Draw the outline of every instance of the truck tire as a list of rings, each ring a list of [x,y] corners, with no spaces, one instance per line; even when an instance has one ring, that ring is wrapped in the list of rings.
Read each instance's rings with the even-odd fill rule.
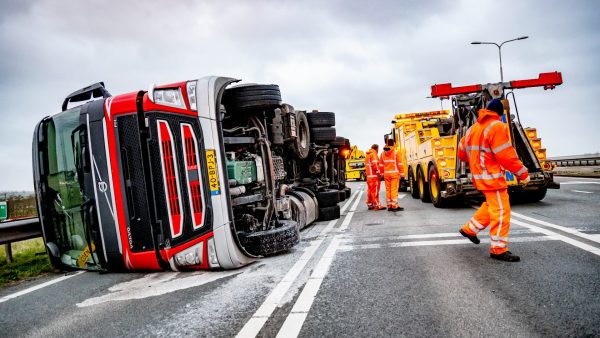
[[[425,181],[425,177],[421,167],[419,167],[417,173],[417,182],[419,193],[419,198],[420,198],[422,202],[426,203],[431,202],[429,191],[429,186],[428,182]]]
[[[297,224],[298,231],[302,229],[307,225],[307,213],[306,208],[300,196],[290,194],[289,201],[290,199],[290,205],[292,213],[292,218]]]
[[[319,221],[328,221],[332,220],[337,219],[340,217],[340,207],[336,205],[337,206],[326,207],[320,208],[319,211]]]
[[[339,201],[341,202],[345,200],[346,200],[346,192],[343,190],[338,190],[339,197]]]
[[[305,159],[308,157],[310,150],[311,134],[306,116],[304,112],[297,112],[296,119],[296,128],[297,136],[294,140],[290,141],[289,146],[294,153],[298,159]]]
[[[351,188],[347,187],[342,190],[346,193],[346,197],[347,199],[350,198],[351,194]]]
[[[441,180],[439,176],[439,173],[436,166],[432,165],[429,170],[429,192],[431,201],[433,205],[437,208],[445,208],[451,205],[451,199],[443,198],[441,195],[442,187]]]
[[[334,141],[331,142],[331,145],[334,147],[339,148],[344,147],[346,143],[346,139],[344,137],[338,136],[337,136]]]
[[[411,194],[411,196],[415,199],[419,198],[419,191],[417,185],[417,183],[414,177],[413,172],[411,168],[409,168],[409,173],[408,178],[409,182],[409,186]]]
[[[318,199],[319,208],[322,208],[336,206],[339,202],[339,191],[337,190],[323,190],[325,191],[317,192],[317,201]]]
[[[238,235],[241,245],[251,254],[257,256],[262,256],[271,255],[280,252],[289,250],[294,246],[299,243],[300,237],[298,228],[295,221],[287,220],[279,220],[278,222],[280,226],[269,230],[250,233],[240,232]]]
[[[547,188],[542,187],[535,190],[516,191],[510,194],[511,203],[519,204],[526,203],[531,203],[538,202],[544,198],[547,192]]]
[[[309,112],[307,116],[310,127],[330,127],[335,126],[335,113],[331,112]]]
[[[366,173],[363,171],[361,171],[359,180],[362,181],[366,181]]]
[[[331,127],[316,127],[310,129],[311,138],[312,142],[319,143],[328,143],[336,140],[336,129]]]
[[[278,108],[282,104],[281,93],[278,85],[270,84],[271,85],[249,84],[245,84],[226,89],[223,95],[222,102],[228,112],[243,110],[252,110],[256,109],[271,110]]]

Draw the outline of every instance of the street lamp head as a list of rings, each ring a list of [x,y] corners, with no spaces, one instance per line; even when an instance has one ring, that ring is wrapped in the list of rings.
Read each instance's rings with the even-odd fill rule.
[[[517,40],[521,40],[526,39],[529,37],[527,36],[522,36],[518,38],[517,39]]]
[[[482,43],[478,41],[471,42],[472,45],[475,45],[482,44]]]

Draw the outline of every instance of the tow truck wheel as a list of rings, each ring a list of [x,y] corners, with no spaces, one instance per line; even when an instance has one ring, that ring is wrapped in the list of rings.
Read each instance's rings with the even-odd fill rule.
[[[413,172],[411,168],[409,168],[409,175],[408,175],[410,191],[411,192],[411,196],[415,199],[419,198],[419,192],[418,190],[416,181],[414,177]]]
[[[430,167],[429,174],[429,188],[430,186],[429,192],[431,201],[434,206],[438,208],[444,208],[449,206],[449,199],[444,198],[441,196],[441,192],[442,188],[441,181],[437,167],[434,165]]]
[[[366,174],[364,171],[360,173],[360,177],[359,180],[362,181],[366,181]]]
[[[297,157],[300,159],[306,159],[308,156],[310,151],[311,135],[307,119],[305,113],[301,112],[297,112],[296,119],[297,127],[297,137],[290,142],[289,146]]]
[[[419,196],[422,202],[426,203],[431,202],[429,191],[429,186],[427,182],[425,180],[423,172],[421,168],[419,168],[417,172],[417,179],[419,194]]]
[[[245,110],[258,109],[271,110],[277,108],[281,105],[281,93],[278,85],[268,84],[270,85],[250,84],[243,85],[235,86],[225,90],[222,101],[229,113],[238,110]]]
[[[264,256],[286,251],[298,244],[300,240],[299,230],[295,221],[285,220],[279,220],[278,222],[280,226],[269,230],[250,233],[241,232],[239,235],[240,244],[251,254],[257,256]]]

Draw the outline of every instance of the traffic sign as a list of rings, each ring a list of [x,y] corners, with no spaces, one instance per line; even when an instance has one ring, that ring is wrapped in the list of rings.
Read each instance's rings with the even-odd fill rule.
[[[0,221],[6,220],[7,218],[8,213],[7,210],[7,202],[0,202]]]

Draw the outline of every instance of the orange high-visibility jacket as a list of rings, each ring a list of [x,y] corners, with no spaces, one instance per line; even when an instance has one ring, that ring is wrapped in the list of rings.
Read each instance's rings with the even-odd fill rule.
[[[369,149],[366,154],[365,160],[366,172],[367,178],[373,178],[378,176],[379,172],[379,160],[377,156],[377,152],[373,149]]]
[[[384,174],[391,174],[395,173],[402,174],[403,172],[403,165],[400,152],[398,152],[394,149],[389,147],[385,147],[380,157],[380,160],[383,164],[383,170]]]
[[[511,143],[509,137],[509,133],[506,124],[501,121],[497,113],[486,109],[481,109],[476,123],[468,129],[464,137],[460,140],[458,153],[459,159],[469,164],[474,184],[478,190],[498,190],[507,188],[504,169],[513,173],[520,179],[525,179],[528,175],[528,170],[519,159],[514,148]]]

